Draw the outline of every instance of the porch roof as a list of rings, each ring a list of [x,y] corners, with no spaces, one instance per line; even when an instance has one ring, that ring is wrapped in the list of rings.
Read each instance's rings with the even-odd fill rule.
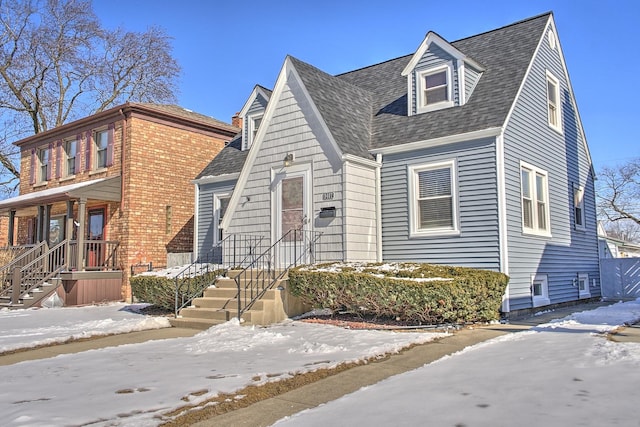
[[[88,200],[121,201],[121,176],[115,176],[113,177],[101,178],[47,189],[26,194],[0,201],[0,215],[7,215],[10,210],[15,210],[70,200],[84,199]]]

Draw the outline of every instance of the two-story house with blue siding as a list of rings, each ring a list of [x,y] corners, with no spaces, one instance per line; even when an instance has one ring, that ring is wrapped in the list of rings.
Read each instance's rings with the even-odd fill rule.
[[[548,13],[450,43],[435,32],[429,32],[414,53],[339,75],[332,75],[290,56],[285,59],[272,92],[257,85],[239,114],[243,130],[196,178],[196,224],[195,253],[204,253],[227,235],[247,232],[275,242],[292,227],[323,233],[319,242],[324,260],[389,262],[412,261],[488,269],[506,273],[511,279],[502,305],[505,313],[600,296],[594,177],[591,159],[552,13]]]

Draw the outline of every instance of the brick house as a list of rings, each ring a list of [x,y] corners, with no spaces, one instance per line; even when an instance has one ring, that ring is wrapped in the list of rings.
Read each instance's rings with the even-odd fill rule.
[[[194,190],[190,181],[226,144],[240,130],[231,125],[177,106],[136,103],[127,103],[15,142],[21,153],[21,177],[18,196],[0,202],[0,215],[6,218],[7,228],[4,235],[9,246],[34,248],[44,241],[49,252],[56,246],[61,255],[49,254],[49,264],[55,264],[59,271],[54,273],[50,265],[48,273],[60,278],[63,285],[58,291],[68,305],[111,299],[131,299],[128,276],[132,266],[151,263],[155,266],[165,266],[169,257],[175,254],[190,254],[193,247],[193,232]],[[3,279],[3,293],[7,293],[8,281]],[[8,275],[7,267],[0,274]]]

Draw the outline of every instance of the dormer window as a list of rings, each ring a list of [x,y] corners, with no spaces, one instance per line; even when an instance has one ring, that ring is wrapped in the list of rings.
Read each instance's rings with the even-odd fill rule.
[[[245,149],[249,149],[253,143],[255,139],[261,123],[263,116],[262,114],[258,115],[253,115],[248,117],[247,141]]]
[[[440,67],[417,71],[416,75],[417,109],[418,113],[449,107],[454,105],[452,89],[452,65],[448,64]]]

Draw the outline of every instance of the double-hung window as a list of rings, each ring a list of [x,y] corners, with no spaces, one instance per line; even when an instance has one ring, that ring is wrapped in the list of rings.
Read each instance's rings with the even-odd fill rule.
[[[546,76],[547,86],[547,98],[548,120],[549,126],[559,132],[562,132],[560,101],[559,82],[551,73],[547,72]]]
[[[108,137],[108,130],[102,130],[94,132],[95,161],[94,169],[101,169],[107,167],[107,159]]]
[[[452,73],[452,65],[448,64],[441,66],[419,71],[416,73],[417,107],[417,112],[423,112],[453,106]]]
[[[548,177],[546,172],[528,164],[521,162],[521,190],[522,220],[523,232],[548,236],[550,235],[549,212],[548,185]]]
[[[218,243],[222,241],[223,237],[223,230],[220,226],[227,210],[230,199],[230,194],[218,194],[214,196],[214,209],[216,220],[216,239],[214,243]]]
[[[44,182],[48,181],[50,172],[50,162],[51,150],[47,147],[41,147],[43,148],[38,148],[37,153],[38,163],[37,182]]]
[[[574,202],[574,224],[576,229],[583,230],[585,229],[585,223],[584,200],[584,188],[580,186],[574,184],[573,190]]]
[[[263,114],[248,116],[247,133],[247,141],[245,145],[244,149],[249,149],[255,140],[261,123],[263,118]]]
[[[441,163],[438,163],[409,167],[411,227],[411,235],[416,236],[432,234],[447,234],[458,233],[456,178],[456,169],[454,160]]]
[[[76,165],[77,145],[78,143],[76,139],[64,141],[64,172],[65,176],[72,176],[76,174]]]

